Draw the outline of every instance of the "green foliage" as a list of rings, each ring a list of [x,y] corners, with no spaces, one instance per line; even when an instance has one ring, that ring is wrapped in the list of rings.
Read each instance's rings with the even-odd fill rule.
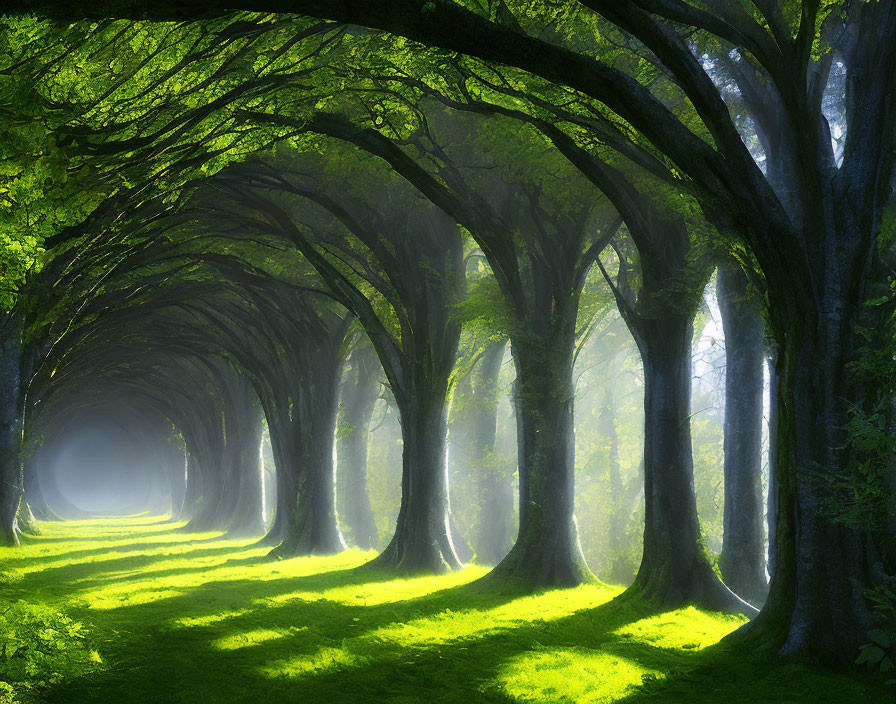
[[[870,669],[889,674],[888,685],[896,686],[896,678],[894,674],[896,670],[896,583],[889,579],[889,582],[873,590],[869,590],[866,595],[871,602],[879,627],[868,632],[869,642],[860,648],[861,652],[855,663],[865,665]]]
[[[64,680],[97,671],[102,662],[98,653],[88,645],[88,633],[82,625],[51,606],[16,601],[0,614],[0,702],[29,702],[36,699],[42,691]]]

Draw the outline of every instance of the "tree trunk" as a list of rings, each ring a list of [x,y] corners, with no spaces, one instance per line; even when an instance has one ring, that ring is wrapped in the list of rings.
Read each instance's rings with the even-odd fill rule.
[[[778,411],[779,399],[779,382],[777,370],[776,355],[770,354],[767,359],[769,374],[768,458],[768,480],[767,515],[766,520],[768,531],[768,564],[767,569],[770,580],[775,575],[777,560],[777,526],[779,517],[778,502],[778,435],[779,415]]]
[[[204,532],[225,529],[225,523],[222,517],[222,503],[227,491],[228,480],[223,463],[223,435],[208,447],[190,449],[192,472],[193,487],[188,486],[188,493],[191,488],[195,491],[196,501],[193,514],[183,530],[187,532]]]
[[[473,398],[476,408],[475,420],[471,425],[474,452],[473,459],[480,471],[480,522],[478,528],[475,555],[478,562],[485,564],[497,564],[508,552],[512,544],[510,521],[513,498],[510,473],[507,468],[497,462],[495,455],[498,405],[498,380],[507,342],[501,340],[490,345],[484,352],[474,377]]]
[[[41,533],[34,515],[29,505],[23,495],[20,501],[17,511],[17,528],[22,535],[40,535]]]
[[[835,505],[841,500],[828,482],[855,469],[848,466],[848,452],[844,453],[844,429],[848,421],[848,396],[843,377],[849,359],[841,346],[831,343],[846,321],[830,312],[820,327],[825,334],[792,329],[783,348],[780,369],[778,439],[778,499],[781,509],[778,516],[776,569],[769,599],[769,613],[786,634],[780,653],[808,660],[852,661],[876,624],[864,591],[873,585],[873,553],[869,531],[852,527],[832,513],[831,502]]]
[[[298,489],[299,461],[296,445],[299,434],[299,429],[293,430],[288,413],[274,403],[265,405],[265,414],[267,418],[275,466],[276,500],[273,520],[266,534],[258,544],[274,546],[281,544],[288,537],[292,517],[296,502]]]
[[[39,468],[39,457],[35,455],[25,460],[24,467],[24,477],[25,497],[36,519],[42,521],[61,521],[62,519],[50,505],[43,490]]]
[[[379,547],[379,537],[373,517],[367,485],[367,470],[369,425],[379,390],[378,365],[376,357],[370,347],[356,347],[350,358],[350,367],[343,382],[337,448],[337,482],[338,514],[344,526],[348,528],[346,537],[349,543],[363,549]]]
[[[428,384],[417,384],[407,398],[395,398],[399,409],[403,440],[402,469],[402,495],[395,533],[385,550],[370,564],[374,566],[394,568],[404,572],[445,572],[462,567],[450,538],[447,493],[446,454],[446,404],[447,380]]]
[[[703,545],[696,508],[690,428],[692,315],[667,313],[663,318],[640,318],[636,336],[643,360],[645,376],[645,448],[644,452],[645,522],[642,562],[632,588],[655,605],[667,608],[693,603],[720,610],[754,611],[717,579]]]
[[[183,519],[186,508],[186,495],[189,460],[186,450],[185,445],[180,442],[176,442],[171,450],[170,484],[171,488],[171,511],[170,522],[177,522]]]
[[[527,588],[576,585],[593,578],[581,552],[574,514],[574,383],[572,377],[574,349],[574,318],[559,325],[544,326],[545,334],[538,335],[516,334],[511,341],[517,376],[514,392],[516,409],[519,462],[519,534],[512,549],[490,574],[488,578],[516,583]]]
[[[228,526],[228,537],[240,537],[258,535],[264,532],[261,446],[262,438],[262,408],[254,402],[253,393],[242,393],[238,396],[240,408],[233,409],[226,418],[227,432],[227,440],[225,450],[231,462],[235,496],[233,511]]]
[[[23,393],[21,374],[22,348],[20,337],[21,333],[16,319],[8,314],[5,319],[6,327],[3,338],[0,342],[0,546],[18,546],[17,514],[23,493],[22,458],[24,414]]]
[[[298,443],[294,473],[295,484],[294,503],[291,508],[288,534],[281,544],[271,551],[271,556],[286,557],[314,554],[331,554],[344,550],[346,546],[336,519],[333,449],[338,403],[338,381],[343,359],[327,348],[321,347],[314,356],[312,368],[308,370],[307,382],[294,400],[293,412],[294,422],[289,424],[297,434],[290,440]],[[339,327],[339,340],[344,335],[345,327]],[[278,485],[278,489],[290,490],[288,486]],[[284,503],[290,499],[288,493],[284,498]]]
[[[767,592],[765,572],[761,470],[764,323],[757,305],[747,298],[747,278],[736,263],[719,267],[717,277],[717,291],[725,338],[726,362],[726,388],[724,426],[724,488],[723,545],[719,560],[719,568],[728,587],[750,604],[761,605]]]

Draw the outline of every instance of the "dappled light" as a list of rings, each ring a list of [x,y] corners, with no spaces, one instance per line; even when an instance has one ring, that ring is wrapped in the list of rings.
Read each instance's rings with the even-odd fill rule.
[[[0,704],[340,704],[883,703],[896,687],[896,0],[159,0],[3,0],[0,4]]]
[[[210,534],[190,535],[152,516],[50,523],[42,536],[30,538],[20,550],[0,552],[5,592],[15,599],[64,607],[86,625],[86,645],[102,656],[102,665],[90,675],[56,683],[46,696],[50,702],[164,701],[169,700],[221,702],[260,700],[356,702],[358,690],[372,701],[410,701],[423,689],[446,701],[544,703],[638,701],[684,671],[702,685],[715,687],[719,675],[701,674],[698,668],[717,662],[724,677],[765,679],[761,664],[726,655],[717,642],[744,622],[742,618],[691,607],[658,611],[636,600],[618,600],[622,588],[593,584],[526,595],[485,591],[475,582],[485,571],[474,566],[448,575],[396,578],[372,569],[358,569],[372,555],[354,549],[334,556],[265,560],[263,549]],[[838,681],[828,701],[854,701],[867,684]],[[795,669],[790,674],[809,692],[831,685],[814,672]],[[694,702],[719,702],[709,693],[691,695]],[[63,550],[72,556],[66,566],[54,560]]]

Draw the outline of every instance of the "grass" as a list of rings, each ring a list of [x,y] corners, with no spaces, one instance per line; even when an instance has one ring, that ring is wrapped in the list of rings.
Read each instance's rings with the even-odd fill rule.
[[[158,517],[138,517],[42,524],[43,536],[29,538],[20,550],[0,549],[0,590],[5,600],[20,600],[60,608],[89,628],[89,647],[101,654],[103,670],[57,684],[45,692],[46,702],[72,704],[252,702],[428,704],[490,702],[536,704],[674,702],[693,704],[728,702],[887,702],[894,695],[875,678],[852,672],[816,671],[730,653],[716,643],[741,623],[739,618],[688,608],[658,613],[640,602],[615,599],[622,589],[601,584],[529,595],[487,593],[470,583],[486,572],[476,565],[451,575],[400,579],[388,573],[356,569],[374,555],[354,550],[335,556],[272,561],[250,541],[224,540],[217,534],[186,534]]]

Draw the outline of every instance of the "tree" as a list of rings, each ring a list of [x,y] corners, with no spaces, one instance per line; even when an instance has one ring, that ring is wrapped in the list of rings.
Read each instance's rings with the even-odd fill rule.
[[[370,549],[379,546],[379,537],[373,518],[367,486],[367,468],[369,427],[375,402],[380,392],[380,370],[375,352],[366,340],[356,335],[354,346],[348,360],[348,366],[343,379],[340,401],[340,414],[337,433],[337,480],[338,514],[342,523],[349,527],[349,538],[354,545],[363,549]]]
[[[464,285],[460,234],[452,221],[434,208],[412,198],[402,184],[385,180],[381,187],[355,195],[340,173],[309,178],[300,161],[281,164],[277,169],[261,165],[229,170],[219,181],[239,206],[253,209],[260,217],[256,227],[292,242],[325,281],[333,296],[355,314],[377,352],[400,412],[403,441],[402,503],[395,534],[375,563],[410,571],[455,569],[460,565],[447,532],[447,489],[444,462],[445,404],[460,331],[450,312]],[[375,211],[368,202],[372,197],[379,205]],[[286,197],[282,205],[274,199]]]
[[[762,604],[766,590],[761,465],[764,350],[765,325],[754,296],[747,289],[747,279],[738,264],[729,262],[719,267],[717,277],[717,293],[724,331],[726,360],[725,385],[724,452],[725,489],[723,546],[719,559],[719,568],[726,583],[733,591],[752,604]]]

